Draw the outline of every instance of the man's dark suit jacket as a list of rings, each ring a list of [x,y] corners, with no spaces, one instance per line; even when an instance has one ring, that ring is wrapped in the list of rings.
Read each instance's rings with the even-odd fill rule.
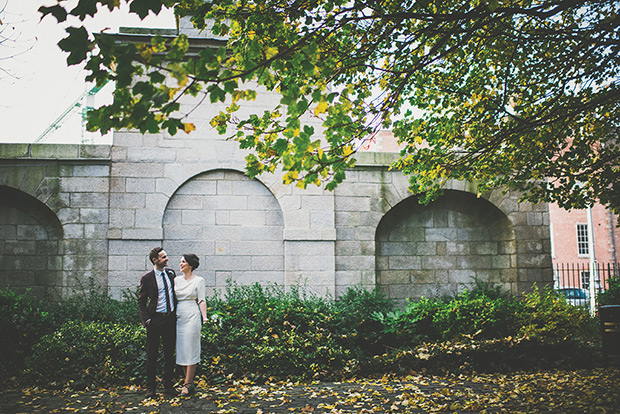
[[[146,322],[153,317],[156,311],[158,299],[158,288],[154,270],[152,270],[141,277],[140,286],[138,297],[138,306],[143,325],[146,326]],[[176,304],[176,296],[174,293],[174,279],[176,275],[173,269],[165,268],[164,272],[168,277],[172,291],[174,303]]]

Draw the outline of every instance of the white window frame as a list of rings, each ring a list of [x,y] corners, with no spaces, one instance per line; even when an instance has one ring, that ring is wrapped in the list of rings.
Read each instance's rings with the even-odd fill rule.
[[[589,247],[589,243],[588,236],[589,238],[588,223],[577,223],[576,225],[577,245],[577,249],[578,257],[590,257]]]
[[[587,271],[583,270],[581,271],[580,272],[580,282],[582,289],[583,289],[587,291],[589,290],[590,282],[590,272],[588,269]]]

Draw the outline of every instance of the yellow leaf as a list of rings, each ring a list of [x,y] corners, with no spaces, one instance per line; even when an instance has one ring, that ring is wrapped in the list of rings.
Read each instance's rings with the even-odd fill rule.
[[[267,59],[269,59],[273,57],[278,54],[278,49],[274,47],[267,47],[265,50],[265,54]]]
[[[147,48],[140,53],[140,54],[143,59],[148,62],[150,59],[153,53],[153,51],[151,48]]]
[[[314,114],[317,116],[322,113],[326,112],[328,106],[327,102],[323,101],[321,103],[320,101],[314,111]]]
[[[184,132],[188,134],[196,129],[196,126],[192,123],[183,123],[184,128]]]
[[[290,184],[293,180],[297,179],[298,173],[299,172],[293,171],[289,171],[284,175],[282,179],[284,184]]]

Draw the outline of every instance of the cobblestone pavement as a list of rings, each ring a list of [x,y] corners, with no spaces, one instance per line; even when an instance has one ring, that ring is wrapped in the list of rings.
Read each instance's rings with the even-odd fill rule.
[[[144,399],[145,390],[135,387],[81,391],[58,391],[37,389],[9,390],[0,393],[0,413],[64,413],[77,412],[105,414],[110,413],[236,413],[240,414],[295,413],[419,413],[442,412],[473,413],[477,412],[536,413],[620,413],[620,370],[599,370],[579,372],[572,371],[551,373],[433,377],[427,376],[409,376],[404,378],[362,379],[344,382],[317,382],[304,384],[285,382],[253,383],[249,381],[242,381],[216,386],[199,383],[196,394],[190,398],[166,397],[160,394],[157,399]]]

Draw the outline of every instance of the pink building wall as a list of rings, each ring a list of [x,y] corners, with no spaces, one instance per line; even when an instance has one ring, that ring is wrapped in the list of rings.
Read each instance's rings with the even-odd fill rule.
[[[560,208],[554,204],[550,204],[549,208],[552,251],[552,259],[554,264],[567,263],[580,263],[589,264],[589,255],[583,256],[578,255],[577,234],[577,224],[588,224],[587,210],[574,210],[568,211]],[[593,228],[596,259],[600,263],[618,262],[620,257],[619,253],[620,245],[620,228],[617,227],[618,219],[611,211],[600,204],[595,204],[592,209]]]

